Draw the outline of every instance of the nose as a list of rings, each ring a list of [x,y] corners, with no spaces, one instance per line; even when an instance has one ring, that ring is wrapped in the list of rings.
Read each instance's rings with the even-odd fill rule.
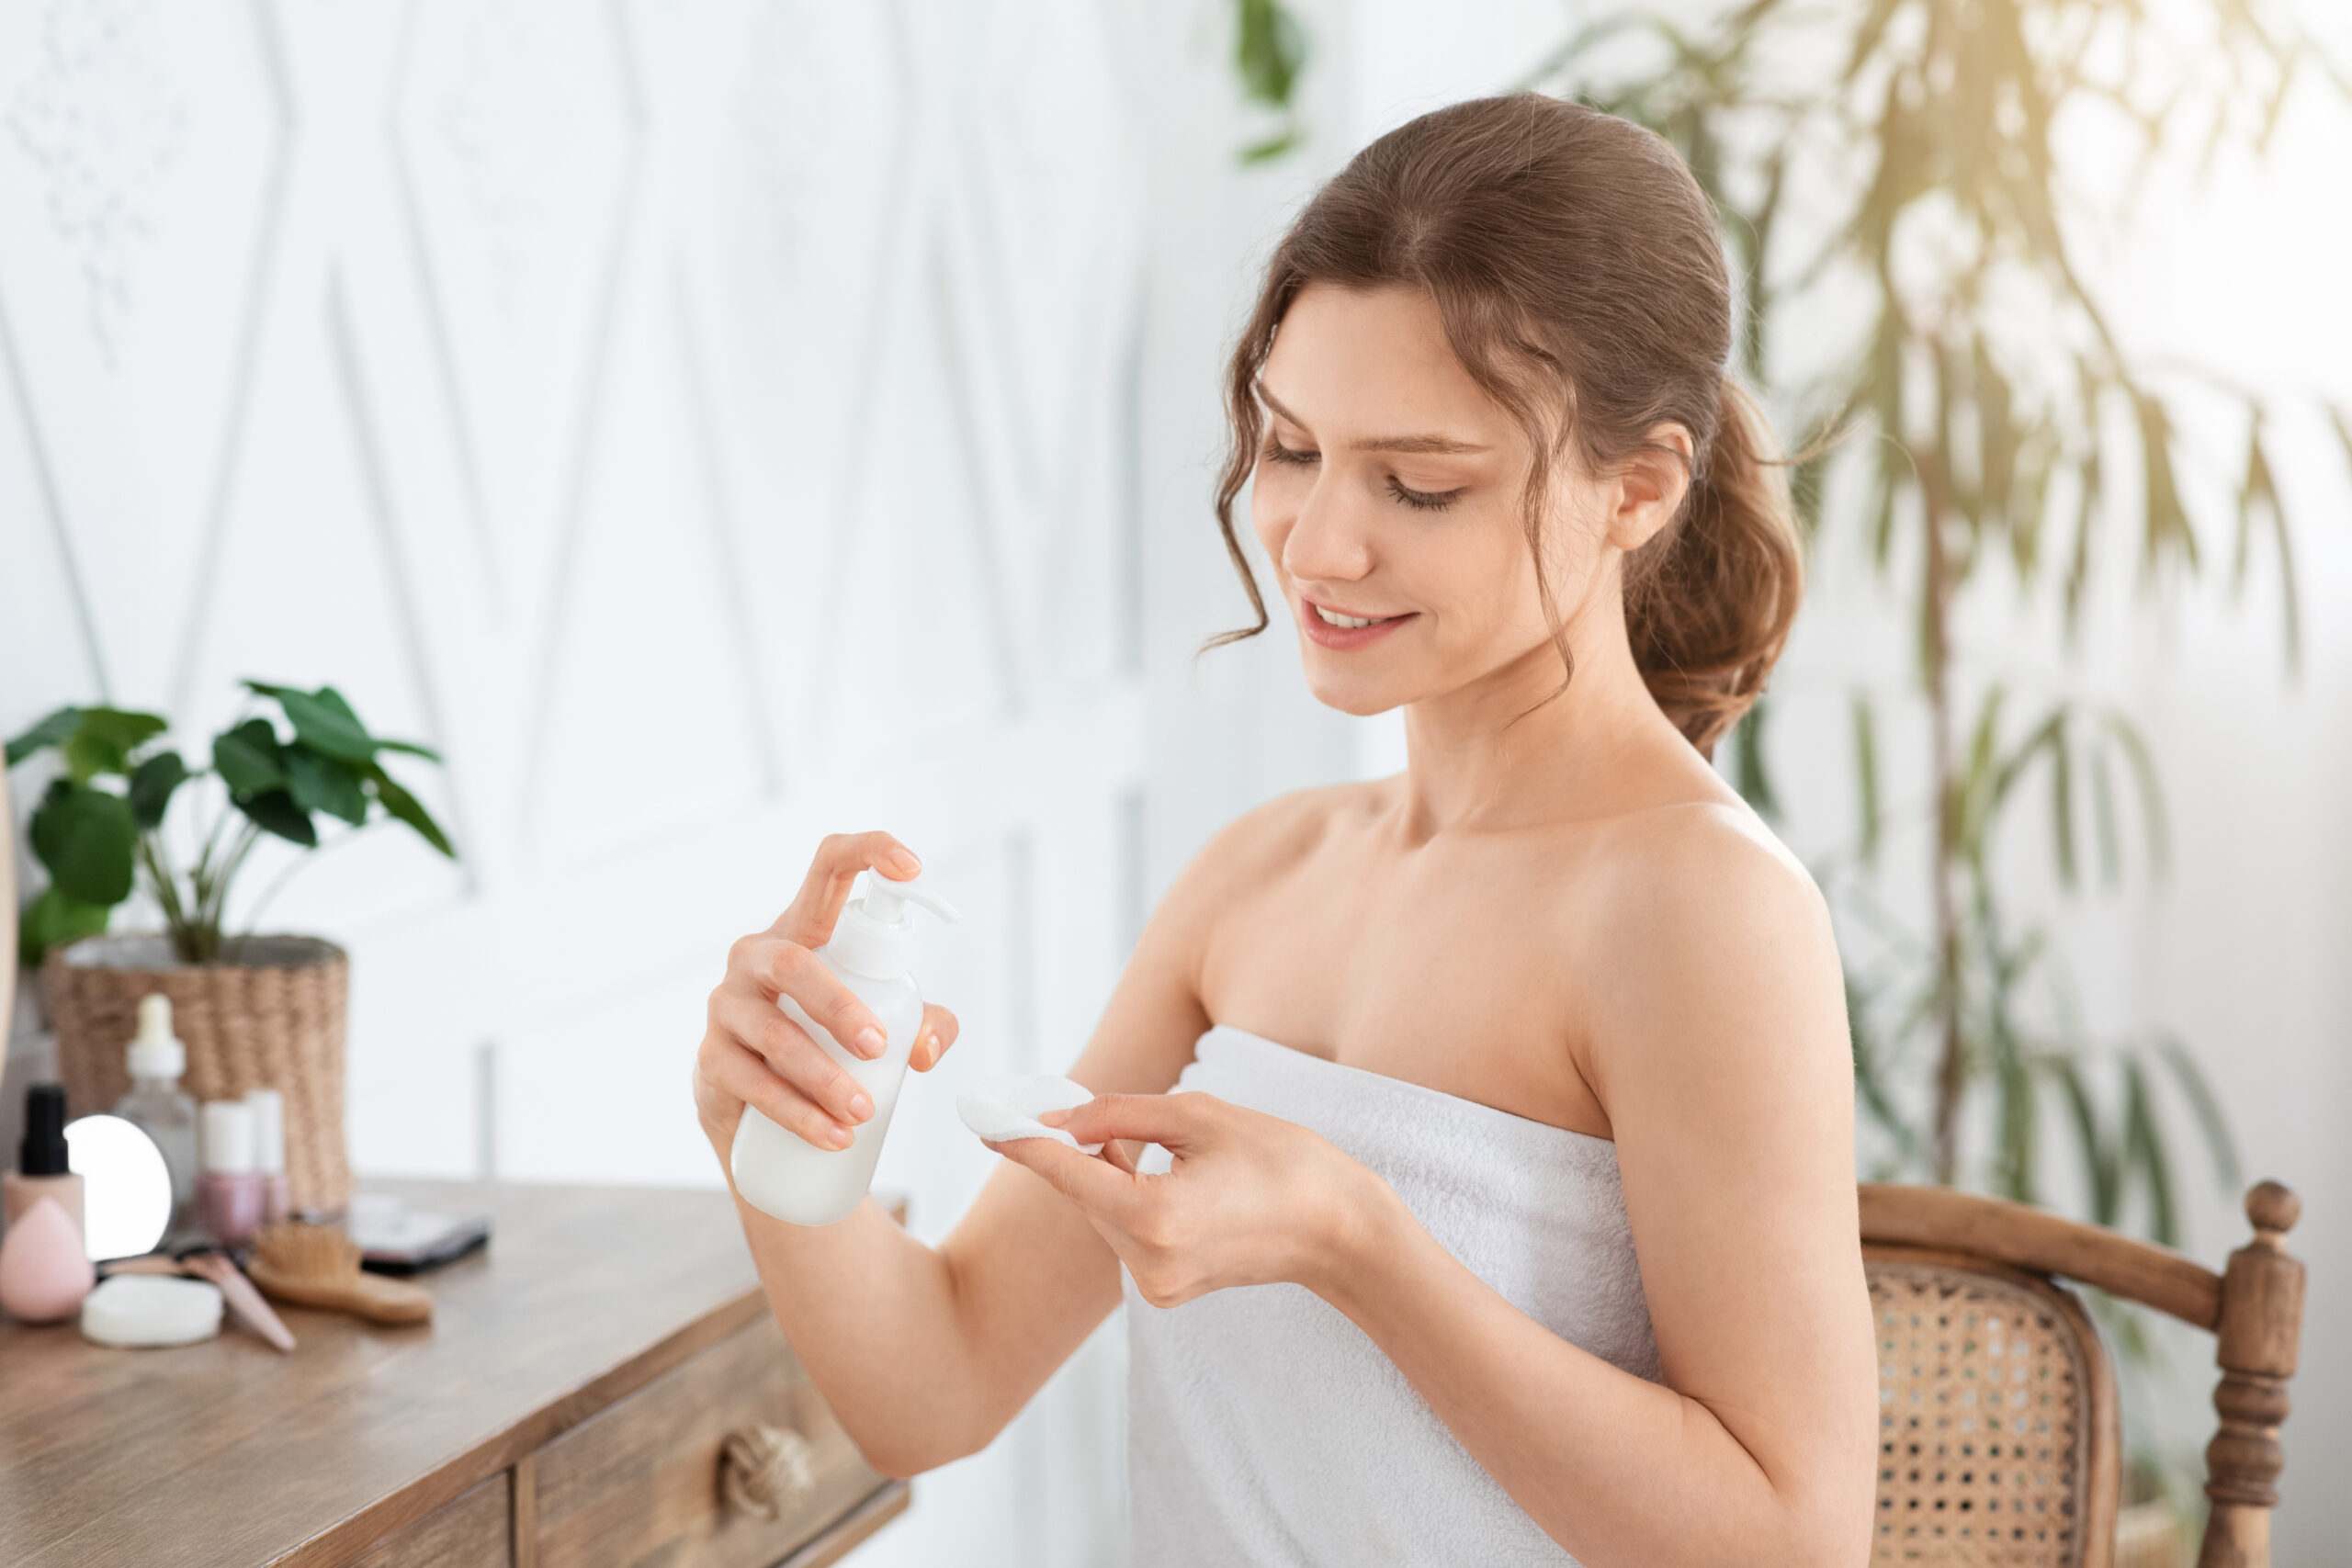
[[[1350,508],[1318,483],[1305,501],[1283,541],[1280,564],[1296,583],[1354,582],[1368,575],[1374,560],[1366,528],[1350,516]]]

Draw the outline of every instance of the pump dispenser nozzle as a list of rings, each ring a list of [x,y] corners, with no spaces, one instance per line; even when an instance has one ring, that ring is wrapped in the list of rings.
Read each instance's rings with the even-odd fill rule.
[[[952,903],[924,884],[921,876],[896,882],[870,873],[865,892],[844,907],[829,947],[836,961],[844,969],[869,976],[887,976],[905,974],[913,943],[914,927],[910,907],[920,907],[947,920],[961,920],[960,913]]]

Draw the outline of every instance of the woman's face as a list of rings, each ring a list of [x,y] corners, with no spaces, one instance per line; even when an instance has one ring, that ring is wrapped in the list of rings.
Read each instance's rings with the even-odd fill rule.
[[[1257,384],[1267,422],[1252,489],[1252,522],[1297,628],[1306,676],[1317,699],[1346,713],[1370,714],[1452,691],[1538,650],[1556,667],[1523,527],[1521,494],[1532,457],[1525,434],[1464,370],[1444,337],[1436,306],[1425,294],[1403,288],[1360,291],[1311,283],[1288,308]],[[1555,467],[1553,503],[1544,529],[1555,595],[1563,617],[1574,616],[1602,563],[1601,530],[1577,520],[1595,515],[1587,503],[1603,499],[1565,454]],[[1375,624],[1361,628],[1331,625],[1317,608]]]

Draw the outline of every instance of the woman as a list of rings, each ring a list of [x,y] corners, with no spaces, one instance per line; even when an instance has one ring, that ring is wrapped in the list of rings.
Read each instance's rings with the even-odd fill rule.
[[[1707,199],[1667,142],[1623,119],[1533,94],[1456,103],[1382,136],[1317,194],[1275,253],[1227,389],[1235,443],[1216,509],[1260,621],[1269,621],[1230,520],[1242,482],[1317,698],[1355,715],[1404,708],[1409,765],[1396,777],[1285,794],[1221,829],[1167,891],[1071,1075],[1097,1096],[1058,1121],[1099,1156],[1039,1137],[990,1145],[1006,1161],[935,1251],[869,1204],[835,1227],[795,1230],[738,1205],[773,1306],[823,1394],[877,1468],[906,1476],[982,1449],[1125,1296],[1130,1350],[1130,1495],[1136,1562],[1863,1563],[1869,1556],[1876,1463],[1876,1355],[1859,1243],[1850,1059],[1842,977],[1826,905],[1804,870],[1709,765],[1714,740],[1759,693],[1795,613],[1801,570],[1786,492],[1754,406],[1728,377],[1734,305]],[[696,1063],[696,1102],[721,1164],[745,1100],[816,1143],[867,1114],[853,1085],[775,1006],[788,992],[844,1041],[869,1021],[806,952],[826,940],[856,872],[911,875],[908,848],[874,832],[827,839],[793,908],[733,950]],[[911,1063],[927,1071],[956,1039],[956,1020],[933,1008]]]

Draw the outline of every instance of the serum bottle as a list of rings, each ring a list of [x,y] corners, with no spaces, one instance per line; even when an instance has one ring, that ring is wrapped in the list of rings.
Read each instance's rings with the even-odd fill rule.
[[[875,1114],[852,1128],[852,1143],[845,1148],[819,1147],[747,1106],[729,1150],[729,1168],[736,1190],[751,1205],[774,1217],[804,1227],[831,1224],[849,1216],[866,1194],[890,1123],[923,1012],[923,1000],[908,970],[915,942],[913,911],[921,908],[951,921],[961,919],[955,907],[915,878],[898,882],[869,874],[866,892],[844,906],[831,941],[814,952],[875,1014],[886,1034],[885,1051],[871,1061],[844,1046],[788,996],[778,997],[778,1006],[858,1082],[873,1100]]]
[[[155,991],[139,1000],[137,1032],[126,1053],[132,1085],[114,1108],[114,1113],[140,1126],[157,1145],[169,1172],[173,1201],[169,1230],[175,1233],[192,1223],[197,1169],[197,1109],[195,1100],[180,1089],[186,1060],[185,1046],[173,1033],[172,1005],[168,995]]]

